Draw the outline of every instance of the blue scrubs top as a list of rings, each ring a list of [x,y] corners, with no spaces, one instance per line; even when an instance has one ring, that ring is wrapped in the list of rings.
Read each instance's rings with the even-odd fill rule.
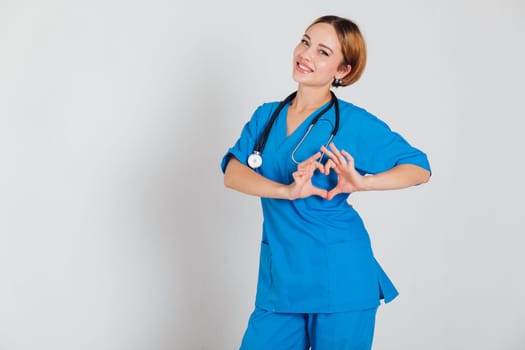
[[[399,294],[374,257],[367,231],[358,213],[346,202],[347,194],[340,194],[330,201],[314,195],[304,199],[290,200],[261,198],[263,218],[259,273],[255,306],[275,312],[300,313],[327,313],[366,309],[378,306],[381,298],[387,303]],[[350,103],[340,100],[340,129],[333,141],[340,150],[344,149],[354,157],[356,169],[362,174],[374,174],[388,170],[399,164],[414,164],[430,170],[426,155],[412,146],[401,136],[392,130],[382,121],[365,110]],[[267,178],[285,184],[293,183],[292,173],[298,168],[290,156],[303,137],[313,118],[324,106],[307,118],[291,135],[287,136],[286,118],[288,106],[286,106],[275,121],[262,155],[264,164],[257,171]],[[221,169],[225,171],[229,159],[233,156],[245,165],[273,112],[279,103],[274,102],[261,105],[243,129],[240,138],[228,151],[222,160]],[[316,124],[295,153],[295,160],[302,161],[314,154],[328,141],[335,121],[335,112],[333,106]],[[312,179],[313,184],[321,188],[330,189],[336,186],[337,177],[333,170],[328,177],[316,171]]]

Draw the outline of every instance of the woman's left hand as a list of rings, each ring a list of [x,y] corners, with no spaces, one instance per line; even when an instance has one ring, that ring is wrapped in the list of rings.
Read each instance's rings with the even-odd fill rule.
[[[331,151],[322,145],[321,151],[325,153],[329,158],[324,167],[324,174],[328,176],[332,168],[338,176],[338,181],[336,186],[328,192],[327,197],[330,200],[338,194],[355,192],[363,190],[365,187],[364,181],[365,176],[363,176],[355,169],[354,160],[350,154],[344,150],[339,151],[334,143],[330,144]]]

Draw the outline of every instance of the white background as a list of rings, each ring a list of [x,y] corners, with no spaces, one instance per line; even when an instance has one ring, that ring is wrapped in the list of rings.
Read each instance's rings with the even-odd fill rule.
[[[522,0],[462,1],[230,1],[67,1],[0,1],[0,350],[50,349],[57,350],[99,350],[237,349],[254,303],[261,219],[258,199],[224,189],[219,165],[222,155],[236,140],[244,123],[262,102],[281,99],[296,87],[291,77],[291,53],[307,25],[320,15],[335,14],[353,19],[360,25],[368,45],[369,61],[363,78],[354,86],[337,90],[338,96],[368,109],[428,154],[434,172],[429,184],[401,191],[356,194],[352,201],[367,223],[377,257],[400,291],[398,300],[379,309],[374,350],[525,349],[524,197],[524,153],[525,6]]]

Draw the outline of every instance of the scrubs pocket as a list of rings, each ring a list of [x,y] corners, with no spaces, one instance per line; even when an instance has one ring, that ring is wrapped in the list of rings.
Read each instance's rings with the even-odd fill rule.
[[[264,303],[268,301],[269,297],[269,293],[272,286],[272,276],[271,272],[272,264],[272,257],[270,248],[267,242],[262,241],[261,244],[260,256],[259,271],[258,281],[257,292],[256,298],[258,302]]]

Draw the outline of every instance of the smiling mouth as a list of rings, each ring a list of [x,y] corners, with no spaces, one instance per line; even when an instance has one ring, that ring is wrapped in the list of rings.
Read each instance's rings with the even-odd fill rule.
[[[302,73],[312,73],[313,71],[314,70],[298,61],[297,63],[296,61],[296,70],[297,70]]]

